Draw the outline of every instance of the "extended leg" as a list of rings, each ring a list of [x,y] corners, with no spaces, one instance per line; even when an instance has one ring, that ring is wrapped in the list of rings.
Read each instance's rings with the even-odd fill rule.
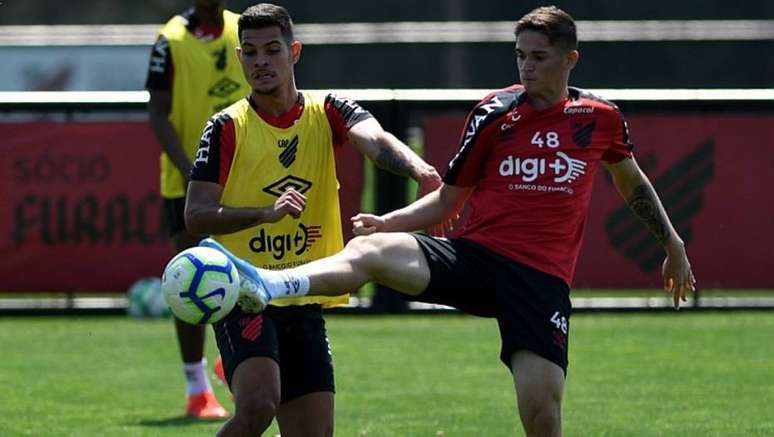
[[[260,312],[273,298],[299,297],[307,294],[336,296],[348,291],[354,291],[367,282],[376,282],[411,296],[419,295],[426,289],[430,280],[430,270],[424,254],[417,241],[410,233],[379,233],[364,237],[357,237],[350,241],[342,251],[329,257],[323,258],[293,269],[275,271],[259,269],[234,255],[213,239],[204,239],[200,245],[218,250],[227,255],[235,264],[239,272],[241,289],[240,304],[247,312]]]
[[[517,397],[519,414],[526,433],[528,437],[561,437],[561,404],[564,386],[564,373],[558,365],[530,351],[523,350],[514,353],[512,357],[512,369]]]
[[[368,282],[375,282],[413,296],[417,295],[425,290],[430,280],[430,272],[426,259],[415,238],[408,233],[379,233],[364,237],[357,237],[351,240],[342,251],[334,255],[301,266],[287,271],[291,275],[305,276],[309,278],[310,294],[329,295],[337,295],[346,290],[356,290]]]

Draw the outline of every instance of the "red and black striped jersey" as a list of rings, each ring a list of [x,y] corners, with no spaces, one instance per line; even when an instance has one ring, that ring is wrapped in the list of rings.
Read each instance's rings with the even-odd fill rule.
[[[615,105],[580,89],[570,87],[568,97],[549,108],[539,110],[530,105],[526,92],[520,84],[491,93],[469,113],[460,141],[460,148],[449,164],[444,180],[447,184],[474,188],[469,201],[471,216],[459,236],[480,243],[494,251],[571,283],[580,247],[595,174],[601,161],[615,163],[632,156],[633,146],[629,139],[628,128],[622,114]]]

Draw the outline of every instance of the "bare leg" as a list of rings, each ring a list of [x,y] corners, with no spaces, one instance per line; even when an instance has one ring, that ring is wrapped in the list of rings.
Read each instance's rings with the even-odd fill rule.
[[[203,353],[205,337],[205,325],[194,325],[186,323],[175,318],[175,324],[178,342],[183,362],[188,363],[200,362],[203,357]],[[172,237],[173,246],[177,252],[196,246],[198,242],[198,239],[184,231],[180,231]]]
[[[379,233],[364,237],[357,237],[351,240],[342,251],[332,256],[321,259],[290,270],[290,275],[306,275],[310,281],[310,295],[338,295],[347,290],[356,290],[366,283],[372,281],[410,295],[415,296],[423,292],[430,282],[430,271],[425,256],[414,237],[406,233]]]
[[[188,363],[200,362],[203,357],[203,352],[205,337],[205,325],[193,325],[174,318],[175,326],[181,355],[183,362]]]
[[[277,411],[280,401],[280,379],[279,366],[273,359],[264,357],[255,357],[246,360],[238,365],[234,372],[231,382],[231,387],[235,403],[235,413],[223,426],[216,435],[220,437],[245,436],[253,437],[261,435],[270,425]]]
[[[511,361],[519,413],[524,428],[528,437],[561,437],[561,404],[564,386],[564,374],[561,368],[554,363],[530,351],[518,351],[513,354]]]
[[[305,395],[286,403],[281,404],[277,417],[282,437],[332,437],[334,428],[334,394],[330,392],[318,392]]]
[[[206,369],[203,363],[206,329],[205,325],[191,325],[174,317],[174,321],[181,357],[184,364],[188,398],[186,410],[186,414],[193,417],[206,418],[219,418],[228,417],[228,412],[219,404],[212,391]],[[182,230],[172,237],[172,241],[175,248],[178,252],[197,245],[199,239]]]

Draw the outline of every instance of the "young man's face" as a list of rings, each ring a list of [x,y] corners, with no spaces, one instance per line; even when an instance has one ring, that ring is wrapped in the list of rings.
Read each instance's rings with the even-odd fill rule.
[[[283,87],[289,85],[293,79],[293,67],[300,55],[301,45],[297,40],[289,45],[282,35],[279,26],[273,26],[257,29],[246,29],[242,31],[242,41],[237,50],[244,74],[248,82],[257,94],[274,95]]]
[[[527,92],[540,93],[546,91],[558,92],[567,87],[567,83],[570,72],[577,62],[578,54],[577,50],[565,50],[560,47],[551,45],[547,36],[540,32],[525,30],[520,33],[516,41],[516,49],[517,63],[520,79]]]

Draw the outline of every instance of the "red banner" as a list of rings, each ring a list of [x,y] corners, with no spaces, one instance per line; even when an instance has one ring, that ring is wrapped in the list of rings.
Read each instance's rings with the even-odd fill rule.
[[[699,286],[706,288],[772,288],[774,281],[768,272],[771,268],[770,251],[774,244],[774,232],[769,231],[774,210],[766,180],[774,160],[774,115],[724,114],[720,115],[633,115],[628,117],[636,158],[655,186],[676,228],[685,241]],[[581,251],[574,283],[574,287],[647,288],[660,287],[660,268],[664,252],[628,209],[603,169],[597,177],[587,222],[584,245]],[[443,171],[456,150],[465,115],[425,118],[424,126],[426,154],[430,162]]]
[[[2,209],[0,217],[0,275],[3,279],[2,289],[12,291],[123,291],[135,280],[144,276],[158,276],[172,253],[161,223],[161,199],[158,193],[159,165],[158,148],[146,123],[43,123],[0,124],[0,138],[4,139],[0,158]]]
[[[67,123],[42,122],[0,124],[0,256],[0,288],[4,291],[46,292],[83,291],[123,291],[137,279],[147,276],[158,276],[173,253],[162,223],[162,202],[158,193],[159,169],[159,147],[146,123]],[[342,207],[345,229],[349,229],[349,217],[359,210],[362,181],[362,157],[349,146],[338,152],[342,184]]]

